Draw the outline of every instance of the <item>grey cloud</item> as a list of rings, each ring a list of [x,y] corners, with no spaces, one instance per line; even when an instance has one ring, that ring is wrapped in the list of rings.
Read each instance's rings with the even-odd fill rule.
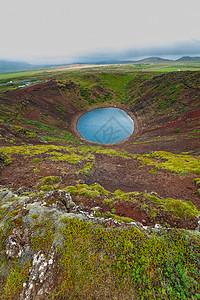
[[[118,61],[132,61],[137,60],[138,57],[159,56],[168,58],[170,56],[196,55],[200,55],[200,40],[191,40],[189,41],[184,41],[176,42],[169,44],[156,46],[131,48],[122,50],[113,50],[101,51],[93,52],[77,56],[72,58],[72,61],[75,62],[88,63]]]
[[[151,46],[145,47],[137,47],[125,49],[112,49],[93,51],[89,52],[81,53],[75,56],[70,56],[66,55],[60,56],[44,56],[28,58],[22,60],[33,64],[48,65],[59,65],[63,64],[86,63],[113,63],[129,61],[136,61],[143,58],[154,56],[165,58],[176,59],[182,56],[200,56],[200,40],[192,39],[193,40],[176,42],[164,45]],[[15,61],[18,59],[14,59]]]

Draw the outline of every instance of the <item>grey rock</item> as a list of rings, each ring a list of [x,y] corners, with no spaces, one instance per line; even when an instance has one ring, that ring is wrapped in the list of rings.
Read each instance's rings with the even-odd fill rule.
[[[45,255],[41,250],[33,255],[32,264],[29,276],[28,282],[24,283],[23,286],[23,290],[20,295],[20,300],[30,300],[34,299],[36,300],[48,298],[51,295],[54,284],[54,276],[53,278],[55,265],[54,258],[55,254],[53,251],[48,258]]]
[[[22,252],[25,250],[29,243],[29,241],[28,232],[22,231],[16,228],[15,227],[12,231],[11,235],[9,235],[9,236],[5,242],[6,246],[6,254],[8,258],[12,258],[16,257],[18,258],[22,256]]]

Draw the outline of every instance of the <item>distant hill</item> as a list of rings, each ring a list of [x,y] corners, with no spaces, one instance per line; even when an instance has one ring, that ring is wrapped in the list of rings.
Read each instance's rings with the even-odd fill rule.
[[[148,64],[153,63],[151,64],[182,62],[200,62],[200,56],[194,57],[186,56],[184,56],[176,60],[174,60],[166,59],[158,57],[149,57],[139,60],[135,61],[131,60],[122,60],[110,59],[91,61],[92,62],[86,61],[88,62],[80,61],[75,62],[72,64],[77,64],[81,65],[84,64],[95,64],[99,65],[104,64],[127,64],[131,63],[138,64],[142,63],[143,64]],[[0,60],[0,73],[7,73],[14,72],[25,71],[43,68],[47,68],[55,66],[65,66],[72,65],[68,63],[66,64],[52,64],[36,65],[21,61],[21,62],[2,60]]]
[[[173,60],[165,59],[158,57],[147,57],[149,58],[142,59],[136,62],[139,63],[153,63],[168,62],[173,62]]]
[[[38,68],[39,66],[34,65],[24,62],[16,62],[12,61],[0,60],[0,73],[14,72],[19,71],[24,71]]]
[[[196,62],[194,61],[200,62],[200,57],[199,56],[197,57],[184,56],[176,60],[176,62]]]

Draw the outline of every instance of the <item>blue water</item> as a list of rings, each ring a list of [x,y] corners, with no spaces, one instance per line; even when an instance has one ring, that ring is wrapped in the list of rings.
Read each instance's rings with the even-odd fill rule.
[[[134,123],[131,117],[124,111],[120,109],[116,108],[103,108],[101,109],[95,109],[81,116],[77,124],[77,128],[82,137],[89,141],[108,144],[112,143],[116,143],[120,142],[124,140],[132,134],[134,130]]]
[[[22,81],[11,81],[4,83],[0,84],[0,86],[9,85],[19,85],[17,86],[15,87],[18,88],[19,88],[28,86],[34,84],[40,83],[42,81],[40,80],[34,81],[34,80],[32,81],[24,80]]]

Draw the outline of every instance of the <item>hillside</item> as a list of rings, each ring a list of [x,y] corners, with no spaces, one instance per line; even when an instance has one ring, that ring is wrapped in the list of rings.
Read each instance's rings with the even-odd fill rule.
[[[138,61],[138,63],[160,63],[169,62],[173,62],[173,60],[165,59],[158,57],[147,57],[149,58],[145,58]]]
[[[0,220],[1,248],[0,273],[1,299],[195,299],[199,298],[200,244],[199,221],[200,209],[200,154],[199,150],[200,126],[200,71],[181,71],[165,73],[145,72],[133,72],[129,70],[86,70],[41,73],[27,77],[23,76],[16,79],[0,79],[0,197],[1,201]],[[101,107],[117,107],[123,109],[135,120],[135,131],[126,141],[117,144],[104,145],[87,142],[77,132],[76,123],[80,116],[91,109]],[[21,87],[23,82],[29,82],[28,86]]]
[[[192,57],[188,56],[184,56],[176,60],[178,62],[200,62],[200,57]]]
[[[4,73],[13,72],[29,70],[34,69],[39,67],[25,62],[16,62],[12,61],[0,60],[0,73]]]

